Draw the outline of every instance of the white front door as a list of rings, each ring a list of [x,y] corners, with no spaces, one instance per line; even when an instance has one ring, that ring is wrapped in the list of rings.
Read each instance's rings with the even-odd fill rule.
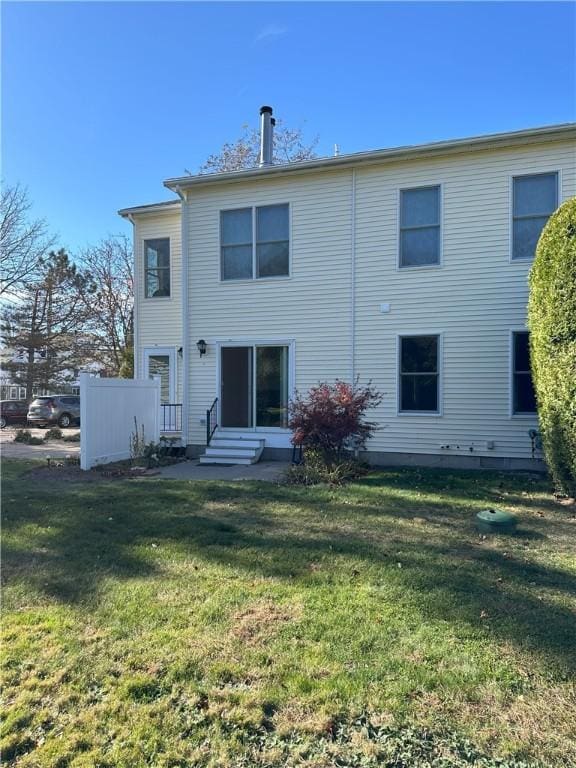
[[[144,349],[144,373],[147,378],[160,377],[160,430],[163,432],[176,431],[177,407],[168,407],[176,405],[176,357],[174,348],[165,348],[156,347]]]

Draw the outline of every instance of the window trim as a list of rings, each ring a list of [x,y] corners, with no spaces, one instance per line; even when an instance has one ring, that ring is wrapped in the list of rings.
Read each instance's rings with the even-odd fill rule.
[[[509,418],[514,420],[519,419],[528,419],[533,421],[538,419],[538,414],[537,410],[528,412],[514,412],[514,377],[515,373],[514,366],[514,338],[516,333],[524,333],[529,335],[529,329],[525,326],[518,326],[510,329],[508,342],[509,374],[508,388],[509,392]]]
[[[514,179],[529,176],[539,176],[555,174],[557,183],[556,190],[556,201],[557,205],[555,211],[563,203],[562,192],[562,168],[550,168],[548,169],[513,173],[509,175],[508,207],[508,224],[509,230],[508,257],[509,263],[531,264],[535,257],[528,257],[514,258]]]
[[[150,237],[142,238],[142,253],[143,275],[143,296],[144,300],[163,301],[169,301],[173,300],[173,285],[172,278],[173,274],[172,245],[172,238],[169,236],[161,236],[157,237]],[[147,274],[148,270],[146,260],[146,243],[154,240],[168,240],[169,248],[169,268],[168,266],[169,276],[170,292],[168,296],[147,296]]]
[[[417,418],[424,417],[441,418],[444,414],[444,332],[435,330],[423,330],[421,331],[398,332],[396,338],[396,416],[401,417]],[[436,336],[438,340],[438,407],[436,411],[407,411],[401,410],[401,340],[406,337]]]
[[[292,223],[292,205],[284,200],[277,202],[264,202],[259,204],[239,206],[239,205],[222,207],[218,209],[219,223],[219,282],[223,284],[234,284],[288,280],[292,278],[292,244],[293,240]],[[257,277],[257,244],[256,237],[257,233],[256,208],[272,207],[275,206],[288,206],[288,274],[284,275]],[[238,211],[241,210],[250,210],[252,215],[252,276],[248,278],[243,277],[241,278],[223,279],[223,274],[222,251],[223,246],[222,241],[222,214],[228,211]]]
[[[397,188],[396,215],[396,271],[402,272],[411,271],[417,271],[429,269],[438,269],[444,267],[444,182],[432,182],[430,183],[421,183],[404,186]],[[430,189],[436,187],[439,191],[439,259],[437,263],[429,264],[403,266],[401,262],[401,216],[402,192],[423,189]]]

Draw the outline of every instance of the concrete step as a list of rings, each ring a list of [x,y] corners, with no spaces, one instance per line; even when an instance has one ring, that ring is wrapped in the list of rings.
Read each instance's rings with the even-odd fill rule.
[[[243,449],[253,449],[257,450],[263,447],[264,440],[249,440],[233,439],[216,437],[214,436],[211,441],[209,447],[225,448],[236,449],[234,448]]]
[[[243,458],[235,457],[217,457],[202,455],[199,460],[199,464],[217,464],[240,465],[248,465],[256,463],[258,459]]]
[[[230,432],[219,429],[218,428],[211,439],[238,440],[243,442],[250,441],[265,442],[265,438],[254,432]]]
[[[223,456],[245,458],[251,458],[256,456],[260,451],[260,446],[244,448],[224,447],[212,444],[206,449],[205,454],[208,457],[216,457]]]
[[[226,436],[215,434],[206,450],[204,455],[200,457],[200,464],[238,464],[247,465],[256,463],[261,458],[265,443],[265,439],[251,439],[233,438]]]

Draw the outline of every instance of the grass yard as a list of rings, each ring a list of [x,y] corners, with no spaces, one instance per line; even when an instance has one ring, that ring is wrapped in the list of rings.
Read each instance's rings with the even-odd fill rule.
[[[79,483],[40,479],[30,463],[6,460],[3,467],[3,689],[3,764],[35,767],[244,766],[410,766],[576,766],[576,556],[576,510],[553,501],[547,481],[529,476],[416,470],[382,471],[343,489],[285,487],[262,483],[195,483],[149,479]],[[473,528],[473,513],[494,504],[519,514],[520,530],[514,538],[481,538]]]

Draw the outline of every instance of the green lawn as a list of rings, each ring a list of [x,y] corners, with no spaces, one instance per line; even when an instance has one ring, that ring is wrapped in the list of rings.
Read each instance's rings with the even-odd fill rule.
[[[285,487],[262,483],[195,483],[149,479],[79,483],[40,479],[30,463],[3,462],[3,688],[3,752],[5,765],[63,768],[67,766],[231,766],[407,766],[575,766],[576,512],[553,501],[547,481],[530,476],[407,470],[379,472],[343,489]],[[519,514],[518,536],[481,539],[472,526],[475,511],[494,504]]]

